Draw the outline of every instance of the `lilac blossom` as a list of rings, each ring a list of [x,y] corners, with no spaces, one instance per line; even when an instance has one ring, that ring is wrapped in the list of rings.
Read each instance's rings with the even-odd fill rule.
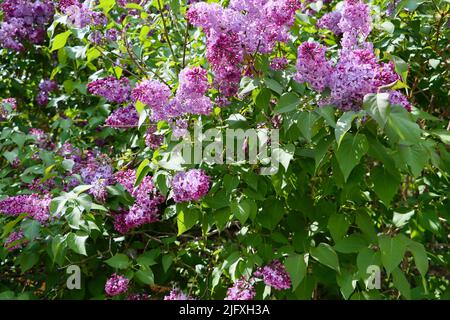
[[[173,178],[171,184],[173,191],[174,202],[197,201],[207,194],[209,190],[210,179],[203,170],[197,169],[192,169],[185,172],[178,172]]]

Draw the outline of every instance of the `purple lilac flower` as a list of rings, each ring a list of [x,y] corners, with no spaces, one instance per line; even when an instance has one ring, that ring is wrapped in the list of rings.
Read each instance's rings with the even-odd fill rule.
[[[17,102],[15,98],[6,98],[1,100],[0,101],[0,120],[6,118],[11,111],[15,111],[17,108]]]
[[[124,129],[136,127],[138,126],[139,116],[137,111],[134,105],[131,104],[126,107],[122,107],[117,109],[113,111],[111,115],[106,119],[105,124],[110,127],[117,129]]]
[[[42,197],[37,194],[33,194],[29,195],[25,195],[13,196],[0,200],[0,213],[7,215],[13,216],[17,216],[23,213],[27,213],[30,217],[36,220],[41,223],[45,223],[50,217],[49,212],[49,206],[51,199],[50,195],[45,195]]]
[[[105,293],[109,296],[113,297],[123,293],[127,291],[128,289],[129,281],[130,280],[125,277],[121,275],[114,273],[107,281],[105,285]]]
[[[297,68],[297,72],[294,77],[295,80],[301,83],[306,82],[315,90],[320,92],[329,86],[330,78],[332,71],[331,63],[326,58],[326,48],[323,46],[314,42],[303,42],[298,48],[298,55],[296,67]]]
[[[241,278],[235,282],[233,286],[229,288],[227,292],[227,296],[224,300],[253,300],[256,294],[256,291],[254,287],[251,283],[251,282],[243,278]]]
[[[66,16],[67,16],[69,24],[70,23],[78,28],[83,28],[87,26],[104,25],[107,23],[107,19],[105,15],[100,12],[96,12],[90,9],[86,4],[82,4],[78,2],[74,1],[73,5],[69,2],[63,6],[59,7]]]
[[[214,75],[214,84],[223,96],[230,97],[237,93],[242,72],[252,70],[244,65],[246,64],[244,57],[258,52],[265,53],[271,53],[277,41],[287,42],[289,38],[289,30],[295,19],[295,12],[300,6],[300,0],[271,0],[267,1],[257,0],[231,0],[227,9],[216,3],[199,2],[192,4],[186,14],[187,19],[195,26],[202,28],[207,37],[207,47],[206,56],[212,68]]]
[[[165,197],[159,193],[154,184],[151,177],[147,176],[141,182],[135,189],[134,185],[136,178],[136,173],[133,169],[116,172],[115,177],[116,181],[122,185],[136,200],[128,212],[122,209],[114,215],[114,220],[115,229],[123,234],[127,233],[129,229],[136,228],[144,224],[155,222],[159,220],[159,205],[165,201]]]
[[[165,300],[195,300],[194,298],[186,294],[179,289],[177,288],[175,288],[170,291],[169,295],[165,296],[164,299]]]
[[[358,41],[364,41],[370,33],[371,29],[371,19],[370,10],[369,6],[360,0],[346,0],[342,11],[342,15],[338,25],[343,34],[342,44],[343,48],[347,48],[348,49],[353,48],[357,45]]]
[[[143,293],[132,293],[134,294],[129,294],[126,299],[127,300],[150,300],[151,296],[149,294]]]
[[[88,92],[92,94],[102,96],[108,101],[112,103],[123,103],[128,101],[129,99],[131,87],[127,78],[116,79],[113,75],[105,78],[96,80],[88,84]]]
[[[409,102],[407,97],[398,91],[393,90],[389,90],[391,91],[388,91],[390,104],[393,105],[399,105],[403,107],[409,112],[413,111],[412,110],[411,104]]]
[[[317,27],[324,29],[328,29],[334,33],[336,35],[341,35],[342,31],[339,26],[339,23],[341,19],[341,12],[337,11],[333,11],[329,13],[327,13],[320,18],[316,23]]]
[[[176,202],[197,201],[209,192],[210,179],[203,170],[197,169],[193,169],[185,172],[178,172],[173,178],[171,184],[173,191],[174,196],[174,201]]]
[[[265,284],[272,287],[277,290],[282,290],[291,288],[291,281],[289,275],[286,270],[284,266],[281,262],[277,260],[273,260],[271,263],[255,271],[254,276],[260,278],[262,277]]]
[[[167,113],[166,107],[169,101],[170,95],[171,97],[171,92],[168,86],[158,81],[154,80],[145,80],[137,85],[132,91],[131,96],[134,102],[140,101],[151,108],[152,112],[151,119],[154,121],[164,120],[168,119],[171,115]]]
[[[46,27],[52,18],[54,13],[54,7],[52,1],[45,0],[41,1],[23,0],[6,0],[0,5],[3,12],[3,21],[0,27],[0,46],[17,51],[23,51],[25,48],[24,43],[29,42],[33,44],[39,44],[44,40]]]
[[[162,145],[164,138],[165,137],[161,134],[157,134],[157,126],[153,124],[151,125],[150,125],[145,136],[145,145],[154,150],[158,148]]]
[[[273,58],[270,64],[271,69],[276,70],[281,70],[285,69],[288,65],[289,63],[286,57],[277,57]]]
[[[88,160],[86,165],[80,170],[80,174],[82,179],[84,183],[92,185],[91,189],[89,191],[97,200],[101,201],[105,201],[107,196],[107,191],[106,187],[113,184],[115,181],[112,167],[109,162],[111,161],[105,156],[102,155],[98,157],[90,157]]]
[[[25,238],[24,240],[24,235],[23,230],[18,230],[20,231],[15,231],[11,233],[4,243],[4,247],[10,252],[21,248],[27,244],[28,242]]]

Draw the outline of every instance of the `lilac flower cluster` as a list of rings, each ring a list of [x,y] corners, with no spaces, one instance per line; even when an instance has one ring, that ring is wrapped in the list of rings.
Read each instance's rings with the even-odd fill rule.
[[[298,56],[296,66],[297,72],[294,76],[295,80],[301,83],[308,82],[313,89],[320,92],[324,90],[329,84],[329,79],[332,72],[332,65],[326,58],[326,48],[323,46],[314,42],[303,42],[298,48]]]
[[[270,286],[277,290],[282,290],[291,288],[291,281],[289,275],[286,270],[283,264],[278,260],[273,260],[272,262],[254,272],[254,276],[257,277],[262,278],[265,284]]]
[[[50,150],[54,148],[54,144],[51,140],[50,138],[43,130],[35,128],[30,128],[28,134],[34,137],[36,141],[36,145],[41,148],[48,150]]]
[[[68,18],[68,22],[78,28],[83,28],[87,26],[103,25],[107,24],[107,17],[103,13],[94,11],[86,4],[80,2],[76,0],[66,0],[60,3],[59,8]]]
[[[225,300],[253,300],[256,294],[256,291],[254,287],[250,281],[245,279],[246,278],[242,278],[238,280],[237,280],[232,287],[228,288],[227,293]]]
[[[186,172],[178,172],[173,178],[171,184],[173,191],[173,197],[175,202],[197,201],[207,194],[209,190],[210,183],[210,179],[208,175],[202,170],[198,169],[193,169]]]
[[[7,215],[13,216],[17,216],[23,213],[27,213],[29,217],[34,219],[41,223],[45,223],[49,218],[49,206],[51,199],[50,195],[45,195],[42,197],[37,194],[32,194],[30,195],[23,195],[13,196],[0,200],[0,213]]]
[[[101,154],[99,155],[89,154],[87,161],[83,165],[83,166],[80,170],[80,174],[83,181],[86,184],[92,185],[91,190],[90,188],[89,193],[93,195],[96,200],[101,201],[105,201],[108,195],[106,187],[113,184],[115,180],[112,167],[109,158],[106,156]]]
[[[289,30],[295,19],[295,12],[300,6],[300,1],[296,0],[231,0],[227,9],[216,3],[197,2],[191,5],[186,15],[190,23],[203,29],[207,37],[207,51],[206,56],[215,75],[214,84],[224,96],[229,97],[237,93],[242,72],[245,68],[245,57],[257,52],[264,53],[270,53],[277,42],[286,42],[289,37]]]
[[[113,111],[110,116],[106,119],[105,124],[110,127],[117,129],[123,129],[136,127],[138,126],[139,116],[134,104],[130,104],[126,107],[121,107]]]
[[[1,8],[3,11],[3,22],[0,28],[0,46],[11,49],[15,51],[23,51],[25,48],[24,43],[29,42],[33,44],[37,44],[42,43],[45,37],[46,24],[51,20],[54,14],[54,7],[52,2],[48,0],[6,0],[1,4]]]
[[[149,294],[143,293],[132,293],[134,294],[129,294],[126,299],[127,300],[136,300],[134,301],[141,300],[150,300],[151,296]]]
[[[273,58],[270,64],[271,69],[276,70],[282,70],[286,68],[288,66],[289,62],[286,57],[277,57]]]
[[[92,94],[101,96],[105,98],[108,102],[115,103],[123,103],[128,101],[129,99],[131,89],[130,84],[128,78],[122,77],[124,78],[116,79],[113,75],[108,77],[104,78],[93,81],[88,84],[88,92]]]
[[[54,178],[51,178],[44,181],[40,178],[35,178],[30,185],[29,183],[28,189],[33,190],[31,191],[37,192],[42,194],[46,194],[48,193],[56,186]]]
[[[328,29],[332,31],[335,35],[342,35],[342,31],[339,26],[339,23],[342,17],[341,12],[337,11],[332,11],[334,12],[327,13],[324,15],[317,21],[316,26],[323,29]]]
[[[0,101],[0,120],[2,120],[6,118],[10,113],[11,111],[15,111],[17,108],[17,102],[15,98],[6,98],[1,100]]]
[[[164,299],[165,300],[195,300],[194,298],[186,294],[179,289],[177,288],[175,288],[170,291],[169,295],[165,296]]]
[[[151,121],[170,120],[186,114],[202,114],[207,115],[211,113],[212,107],[212,101],[205,95],[209,87],[207,75],[207,71],[200,67],[187,67],[180,72],[179,77],[179,87],[175,96],[171,99],[171,92],[168,86],[156,80],[145,80],[139,84],[132,90],[131,97],[134,102],[139,101],[150,107],[152,111],[151,116]]]
[[[133,170],[118,171],[115,176],[116,181],[119,183],[134,197],[135,201],[129,211],[121,210],[114,215],[114,223],[115,229],[123,234],[127,233],[130,229],[139,227],[144,224],[155,222],[159,220],[159,205],[165,201],[165,197],[159,193],[154,184],[151,177],[148,176],[144,178],[138,187],[134,188],[134,184],[136,180],[136,172]]]
[[[157,129],[157,125],[151,124],[153,125],[150,125],[146,133],[145,138],[145,142],[146,146],[154,150],[158,148],[162,145],[164,138],[165,137],[161,134],[156,134]]]
[[[42,80],[40,84],[39,85],[39,92],[36,99],[37,103],[41,106],[44,106],[48,104],[49,98],[49,93],[50,93],[57,90],[58,86],[56,82],[52,80]]]
[[[168,86],[156,80],[144,80],[133,89],[131,93],[131,97],[134,102],[140,101],[151,108],[152,112],[151,119],[154,121],[164,120],[171,116],[171,115],[167,113],[167,107],[171,93],[171,92]]]
[[[4,247],[10,252],[21,248],[27,244],[28,242],[25,238],[24,240],[24,235],[23,230],[18,230],[20,231],[15,231],[11,233],[4,243]]]
[[[297,66],[297,72],[293,79],[301,83],[307,82],[313,90],[321,92],[328,88],[330,89],[330,96],[319,103],[324,104],[332,104],[345,111],[350,110],[357,110],[361,108],[363,99],[366,94],[382,91],[384,87],[398,81],[399,77],[395,72],[393,63],[380,63],[374,53],[372,44],[365,41],[371,30],[371,19],[369,6],[360,0],[346,0],[342,12],[323,17],[323,21],[319,21],[319,26],[329,25],[338,27],[343,34],[341,42],[342,48],[339,53],[339,58],[335,66],[326,58],[326,48],[314,42],[304,42],[298,49]],[[405,102],[400,104],[409,109]],[[336,23],[338,16],[340,20]]]
[[[412,110],[412,108],[406,96],[399,92],[394,90],[390,90],[389,92],[388,90],[389,96],[389,100],[391,105],[399,105],[403,107],[409,112],[413,111]]]
[[[130,280],[125,277],[121,275],[114,273],[107,281],[105,285],[105,293],[109,296],[113,297],[123,293],[127,291],[128,289],[129,281]]]

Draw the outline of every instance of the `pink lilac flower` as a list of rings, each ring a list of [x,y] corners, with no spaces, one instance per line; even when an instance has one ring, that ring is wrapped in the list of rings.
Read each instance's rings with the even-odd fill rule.
[[[49,93],[56,91],[58,87],[56,82],[52,80],[49,80],[43,79],[39,85],[39,90],[40,90],[37,96],[36,100],[39,105],[44,106],[48,104],[49,98]]]
[[[227,295],[225,299],[226,300],[253,300],[256,294],[256,291],[254,287],[251,283],[251,282],[243,278],[241,278],[234,283],[234,285],[227,290]]]
[[[332,12],[324,14],[316,23],[317,27],[324,29],[328,29],[334,33],[336,35],[341,35],[342,31],[339,26],[339,23],[341,19],[341,12],[337,11],[332,11]]]
[[[403,107],[409,112],[413,111],[412,110],[411,104],[409,102],[407,97],[398,91],[393,90],[389,90],[391,91],[388,91],[390,104],[393,105],[399,105]]]
[[[1,9],[3,9],[3,21],[0,27],[0,46],[17,51],[23,51],[25,48],[24,44],[27,42],[34,44],[42,43],[44,39],[46,27],[52,18],[54,13],[54,7],[52,2],[46,0],[42,1],[20,0],[5,0],[1,5]]]
[[[25,195],[13,196],[0,200],[0,213],[7,215],[13,216],[17,216],[23,213],[27,213],[30,217],[36,220],[41,223],[45,223],[50,217],[49,212],[49,206],[51,199],[50,195],[45,195],[42,197],[37,194],[33,194],[29,195]]]
[[[167,107],[171,93],[170,88],[166,85],[158,81],[154,80],[145,80],[138,84],[132,91],[131,96],[134,102],[139,101],[148,106],[149,106],[152,111],[151,119],[154,121],[164,120],[168,119],[171,115],[167,113],[166,107]]]
[[[341,42],[343,47],[348,49],[353,48],[357,45],[358,41],[364,41],[370,33],[371,29],[371,19],[370,10],[369,6],[360,0],[346,0],[342,11],[342,15],[338,25],[343,34],[343,38]]]
[[[237,93],[241,76],[244,70],[249,71],[244,58],[257,52],[264,53],[270,53],[277,42],[287,42],[289,38],[289,30],[295,19],[295,12],[300,6],[300,0],[231,0],[227,9],[216,3],[199,2],[192,4],[186,14],[187,19],[195,26],[202,28],[207,37],[207,47],[206,56],[214,74],[214,84],[223,96],[230,97]]]
[[[295,80],[301,83],[306,82],[315,90],[320,92],[330,85],[330,77],[332,70],[332,65],[326,58],[326,48],[323,46],[314,42],[303,42],[298,48],[298,54],[296,66],[297,72],[294,77]]]
[[[162,145],[164,138],[165,137],[161,134],[157,134],[157,126],[153,124],[151,125],[150,125],[146,133],[145,138],[145,145],[154,150],[158,148]]]
[[[194,298],[186,294],[179,289],[177,288],[175,288],[170,291],[169,295],[164,296],[164,300],[195,300]]]
[[[4,247],[10,252],[21,248],[27,244],[29,240],[24,239],[24,235],[23,230],[18,230],[20,231],[15,231],[11,233],[4,243]]]
[[[105,120],[105,125],[117,129],[124,129],[136,127],[138,126],[139,116],[137,111],[134,105],[131,104],[126,107],[121,107],[113,111],[109,117]]]
[[[384,63],[379,66],[377,72],[375,76],[375,85],[378,87],[384,86],[395,83],[396,81],[400,79],[399,75],[395,72],[395,68],[394,63],[390,61],[389,63]]]
[[[52,178],[48,179],[43,182],[41,178],[35,178],[30,185],[29,183],[28,189],[29,189],[35,192],[41,193],[43,194],[48,193],[56,186],[54,178]]]
[[[105,78],[96,80],[88,84],[88,92],[92,94],[102,96],[108,101],[112,103],[123,103],[129,101],[130,92],[131,88],[128,79],[123,77],[124,78],[116,79],[113,75]]]
[[[277,290],[282,290],[291,288],[291,281],[289,275],[286,270],[283,264],[278,260],[273,260],[270,264],[258,269],[254,274],[255,277],[262,278],[265,284],[272,287]]]
[[[273,58],[270,64],[271,69],[276,70],[281,70],[285,69],[288,65],[289,63],[286,57],[277,57]]]
[[[175,121],[171,123],[172,132],[172,136],[174,139],[178,139],[184,137],[188,134],[188,121],[185,119],[180,118]]]
[[[83,181],[86,184],[92,185],[88,192],[93,195],[97,200],[101,201],[105,201],[107,196],[107,186],[112,185],[115,181],[112,167],[110,163],[110,159],[104,155],[97,156],[89,156],[87,162],[80,170],[80,174]]]
[[[0,120],[4,119],[5,118],[9,115],[11,111],[15,111],[17,108],[17,102],[15,98],[6,98],[1,100],[0,101]]]
[[[127,291],[128,289],[129,281],[130,280],[125,277],[121,275],[114,273],[112,275],[107,281],[105,285],[105,293],[109,296],[113,297],[123,293]]]
[[[197,169],[192,169],[185,172],[178,172],[173,178],[171,184],[173,191],[174,202],[197,201],[207,194],[209,190],[210,179],[203,170]]]
[[[165,197],[156,189],[151,177],[146,176],[136,188],[134,186],[136,179],[136,172],[133,170],[126,170],[124,171],[120,171],[115,174],[116,181],[122,185],[131,195],[135,200],[129,211],[121,210],[114,215],[116,230],[122,233],[126,233],[129,229],[136,228],[144,224],[155,222],[159,220],[159,205],[165,201]]]
[[[68,22],[77,27],[78,28],[83,28],[87,26],[104,25],[107,23],[107,19],[105,15],[100,12],[96,12],[90,9],[88,5],[73,1],[75,2],[72,4],[68,3],[60,7],[62,11],[68,18]]]

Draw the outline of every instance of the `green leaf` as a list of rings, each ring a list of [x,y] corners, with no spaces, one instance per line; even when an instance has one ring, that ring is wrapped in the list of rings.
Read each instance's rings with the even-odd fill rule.
[[[21,270],[23,273],[27,271],[33,267],[39,260],[39,255],[33,252],[26,252],[19,257],[19,262],[21,269]]]
[[[307,266],[305,262],[304,255],[302,255],[294,254],[289,256],[284,263],[287,271],[289,273],[292,283],[292,291],[295,291],[296,289],[299,285],[306,275],[307,270]]]
[[[55,36],[52,42],[52,46],[50,52],[52,52],[59,49],[64,47],[66,44],[68,39],[71,34],[71,31],[69,30]]]
[[[401,182],[401,178],[399,174],[394,175],[383,168],[377,167],[371,170],[371,177],[374,184],[374,191],[384,204],[388,207],[398,190]]]
[[[411,299],[411,290],[410,285],[404,274],[399,268],[395,268],[392,272],[394,285],[399,291],[406,299]]]
[[[135,187],[139,186],[139,185],[150,170],[150,167],[147,165],[151,162],[147,159],[144,159],[140,164],[137,170],[136,171],[136,180],[134,185]]]
[[[26,220],[22,222],[21,227],[24,233],[24,236],[29,240],[34,240],[39,234],[41,227],[40,223],[38,221],[34,220]]]
[[[294,93],[290,92],[288,93],[284,93],[280,98],[276,107],[274,111],[278,113],[284,113],[296,110],[296,109],[300,102],[300,101],[299,97]]]
[[[130,262],[128,256],[124,255],[126,254],[119,253],[106,260],[105,263],[114,268],[121,269],[126,269],[129,265]]]
[[[375,266],[381,269],[381,261],[380,252],[367,248],[362,248],[358,254],[357,259],[356,261],[359,275],[362,280],[367,281],[369,277],[368,268],[370,266]]]
[[[259,219],[258,220],[264,228],[271,230],[275,229],[283,217],[285,212],[283,204],[280,200],[272,198],[265,201],[263,205],[263,211],[258,215]]]
[[[394,211],[393,216],[393,223],[396,227],[400,228],[406,225],[411,218],[412,218],[415,213],[415,211],[414,210],[410,210],[407,212],[398,212]]]
[[[289,145],[284,145],[279,148],[276,148],[272,150],[272,157],[282,164],[282,166],[285,168],[286,172],[288,168],[290,163],[294,156],[295,148],[295,146],[291,144],[287,144]]]
[[[140,280],[143,283],[149,285],[154,285],[154,276],[153,271],[149,268],[144,268],[146,269],[141,269],[136,272],[135,275],[139,281]]]
[[[196,209],[188,210],[190,209],[183,209],[178,213],[177,220],[178,232],[178,236],[192,228],[198,221],[200,217],[200,211]]]
[[[407,110],[400,106],[392,106],[391,111],[388,117],[387,126],[387,132],[391,138],[394,137],[398,139],[402,144],[408,143],[409,144],[415,144],[419,143],[422,131],[418,125],[418,124],[414,122],[411,116]]]
[[[305,139],[309,142],[311,141],[312,135],[312,128],[319,118],[319,116],[317,113],[308,111],[302,111],[297,117],[297,125],[301,133]]]
[[[340,168],[346,182],[354,167],[359,163],[361,159],[367,152],[369,147],[367,140],[365,136],[361,134],[351,135],[352,134],[347,134],[342,141],[336,153],[336,157]]]
[[[244,224],[249,217],[250,216],[255,217],[257,208],[255,202],[252,200],[248,199],[244,199],[240,201],[239,202],[235,201],[231,203],[231,209],[234,215],[241,223],[242,224]]]
[[[377,238],[377,235],[374,227],[374,223],[372,219],[368,214],[368,213],[362,210],[359,210],[356,216],[356,223],[359,228],[362,232],[365,237],[371,242],[375,242]]]
[[[356,279],[354,274],[348,271],[341,272],[343,273],[337,275],[336,279],[339,286],[340,291],[344,298],[344,299],[348,300],[354,291],[356,287],[357,283],[357,279]]]
[[[406,244],[401,237],[397,236],[391,237],[387,235],[381,235],[378,237],[381,254],[381,260],[386,271],[388,275],[397,267],[402,260],[404,256],[406,249]]]
[[[88,237],[87,235],[81,236],[74,233],[70,233],[67,238],[67,243],[70,249],[77,253],[87,256],[85,245],[86,241]]]
[[[310,252],[311,256],[322,264],[329,267],[334,270],[338,272],[340,272],[339,262],[338,257],[336,253],[331,246],[325,243],[320,243],[317,247],[313,248],[310,249]]]
[[[162,256],[162,263],[164,272],[167,272],[169,269],[173,261],[173,256],[169,254]]]
[[[157,263],[155,260],[159,254],[159,250],[151,250],[141,254],[136,260],[136,261],[139,265],[144,267],[146,266],[148,267],[157,264]]]
[[[344,237],[347,233],[350,223],[344,214],[335,214],[337,213],[330,215],[328,222],[328,228],[334,241],[336,242]]]
[[[351,127],[353,121],[356,117],[357,116],[354,111],[349,111],[347,112],[346,112],[340,117],[336,123],[335,134],[336,139],[338,146],[338,148],[341,143],[341,142],[345,135]]]
[[[424,246],[420,243],[410,240],[408,243],[407,247],[409,251],[413,254],[416,266],[420,273],[423,277],[425,276],[428,270],[429,264],[427,254]]]
[[[334,247],[335,250],[342,253],[354,253],[358,252],[364,248],[365,248],[369,245],[367,243],[361,235],[354,233],[343,239],[338,241],[337,242]]]
[[[363,109],[367,111],[370,116],[378,123],[381,128],[384,128],[387,121],[387,118],[390,112],[389,93],[380,93],[378,94],[369,94],[364,97],[363,104]]]

